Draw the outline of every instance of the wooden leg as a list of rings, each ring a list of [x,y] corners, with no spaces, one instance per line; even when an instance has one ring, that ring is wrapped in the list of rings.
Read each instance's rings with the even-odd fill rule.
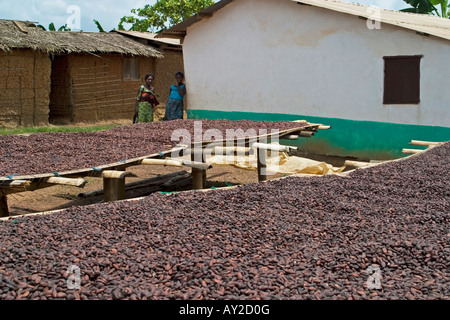
[[[204,170],[193,168],[192,169],[192,186],[194,190],[199,190],[204,189],[204,175],[203,177]]]
[[[2,193],[0,193],[0,217],[9,217],[9,213],[7,201],[7,195]]]
[[[204,189],[206,180],[206,170],[196,169],[198,168],[192,168],[192,188],[195,190],[200,190]],[[191,150],[191,161],[199,162],[203,162],[203,150],[201,145],[194,145]]]
[[[257,150],[257,158],[258,176],[258,180],[259,182],[268,180],[267,179],[266,170],[267,165],[266,164],[266,154],[267,150],[260,148],[258,149]]]
[[[114,201],[123,200],[125,196],[125,178],[103,178],[104,190],[104,201],[107,202]]]
[[[203,178],[202,176],[203,182],[203,188],[201,189],[205,189],[206,188],[207,176],[207,170],[202,170]]]
[[[122,200],[125,198],[125,177],[130,176],[136,176],[130,172],[112,171],[104,171],[102,175],[103,177],[104,201],[106,202]]]

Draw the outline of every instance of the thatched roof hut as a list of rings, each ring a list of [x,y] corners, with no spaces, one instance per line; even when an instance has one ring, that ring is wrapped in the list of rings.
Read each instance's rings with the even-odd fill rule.
[[[160,58],[162,57],[161,52],[154,48],[116,33],[66,32],[45,31],[38,27],[32,22],[24,21],[0,20],[0,49],[4,51],[9,51],[13,49],[30,49],[50,54],[93,53],[115,53],[136,56],[142,56]]]
[[[67,123],[132,118],[137,89],[146,73],[154,73],[158,79],[157,67],[164,56],[161,50],[152,45],[118,33],[65,32],[46,31],[27,21],[0,20],[0,127],[33,126],[47,125],[49,123]],[[170,84],[160,84],[161,90]],[[168,71],[161,68],[162,75]]]

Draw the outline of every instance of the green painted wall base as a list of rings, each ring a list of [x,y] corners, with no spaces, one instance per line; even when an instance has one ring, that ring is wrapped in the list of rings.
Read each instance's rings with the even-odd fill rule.
[[[293,145],[306,152],[336,156],[353,157],[362,160],[388,160],[407,156],[401,152],[403,148],[415,148],[420,149],[425,147],[409,146],[410,140],[434,141],[439,142],[450,141],[450,128],[446,127],[410,125],[367,121],[358,121],[334,118],[315,117],[298,115],[238,112],[211,111],[205,110],[188,110],[188,119],[206,120],[223,119],[233,120],[278,121],[306,120],[311,123],[319,123],[332,126],[330,130],[321,130],[311,138],[302,138],[297,141],[283,141],[282,143]]]

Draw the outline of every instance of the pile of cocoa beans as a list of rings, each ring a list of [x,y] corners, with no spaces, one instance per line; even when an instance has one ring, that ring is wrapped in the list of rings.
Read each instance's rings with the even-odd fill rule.
[[[0,223],[0,299],[151,299],[155,300],[176,299],[214,300],[235,299],[253,300],[258,299],[406,299],[425,300],[450,298],[450,230],[450,185],[448,181],[450,169],[450,144],[444,144],[419,155],[352,172],[349,176],[293,177],[242,186],[232,189],[152,195],[140,200],[101,204],[85,207],[76,207],[48,215],[13,218]]]
[[[274,130],[283,130],[305,126],[306,124],[287,121],[251,121],[207,120],[203,121],[187,120],[174,120],[162,122],[143,123],[117,127],[109,130],[94,132],[60,133],[37,133],[30,136],[6,135],[0,137],[0,176],[21,175],[60,172],[78,169],[90,168],[167,151],[180,142],[194,142],[195,135],[199,133],[207,140],[224,140],[227,136],[227,130],[233,130],[237,137],[246,136],[253,131],[258,135],[268,133]],[[220,133],[224,139],[214,136],[210,137],[209,133]]]

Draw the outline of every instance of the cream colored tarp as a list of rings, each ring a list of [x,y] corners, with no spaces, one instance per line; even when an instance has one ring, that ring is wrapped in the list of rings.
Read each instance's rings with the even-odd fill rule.
[[[300,174],[298,173],[306,174],[323,175],[339,173],[345,169],[345,166],[338,168],[326,163],[300,157],[290,156],[286,153],[279,153],[273,152],[271,156],[267,158],[267,171],[274,173],[287,174]],[[206,162],[212,165],[232,165],[236,167],[251,170],[257,170],[257,163],[256,150],[252,150],[254,151],[248,156],[216,155],[207,157]]]

